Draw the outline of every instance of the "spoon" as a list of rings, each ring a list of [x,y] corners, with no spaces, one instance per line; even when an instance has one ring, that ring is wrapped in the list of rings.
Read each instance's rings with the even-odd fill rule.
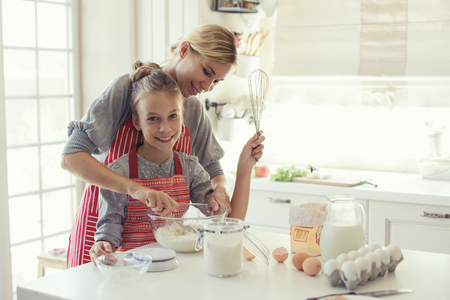
[[[190,233],[188,232],[196,233],[196,230],[191,227],[190,225],[183,225],[179,222],[174,220],[174,222],[182,228],[184,232]]]

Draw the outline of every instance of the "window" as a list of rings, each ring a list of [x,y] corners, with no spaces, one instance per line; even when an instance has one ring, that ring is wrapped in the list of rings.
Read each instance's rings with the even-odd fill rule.
[[[60,168],[61,153],[67,139],[67,125],[71,119],[75,119],[74,106],[74,71],[72,33],[72,0],[52,0],[48,1],[30,0],[2,0],[2,18],[3,40],[2,47],[4,63],[4,102],[6,122],[7,173],[13,286],[32,280],[37,277],[38,263],[36,256],[53,249],[67,247],[69,234],[76,206],[75,178]]]

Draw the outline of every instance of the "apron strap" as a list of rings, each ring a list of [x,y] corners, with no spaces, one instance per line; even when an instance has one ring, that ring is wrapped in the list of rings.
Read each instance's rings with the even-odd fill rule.
[[[176,152],[174,151],[173,151],[175,166],[176,170],[176,174],[179,175],[183,175],[181,164],[178,156]]]
[[[124,125],[125,127],[130,128],[134,128],[134,126],[132,120],[132,116],[131,114],[127,121]]]
[[[141,145],[143,143],[139,143],[141,144],[136,145],[130,150],[129,155],[129,177],[130,179],[134,178],[138,178],[138,171],[137,152],[137,147]]]

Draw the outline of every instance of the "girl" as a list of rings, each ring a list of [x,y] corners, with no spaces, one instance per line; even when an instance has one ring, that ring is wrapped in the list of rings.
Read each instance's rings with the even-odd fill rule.
[[[172,205],[176,208],[177,204],[171,197],[176,197],[178,203],[198,202],[207,203],[213,190],[213,186],[208,174],[198,162],[197,157],[174,151],[173,147],[182,131],[182,95],[175,81],[155,64],[142,65],[139,61],[132,67],[136,70],[130,75],[132,81],[130,101],[133,125],[144,137],[143,143],[132,148],[130,152],[108,165],[110,169],[155,190],[155,202],[150,205],[161,209],[165,198],[169,201],[173,201]],[[100,188],[100,210],[95,237],[96,242],[90,252],[93,261],[99,256],[116,250],[123,251],[135,248],[156,241],[146,216],[147,205],[127,195]],[[244,145],[238,164],[235,192],[231,201],[232,211],[229,216],[244,219],[247,209],[252,167],[262,155],[264,137],[260,136],[257,140],[256,135]]]
[[[130,108],[127,101],[130,84],[129,73],[116,78],[91,105],[86,115],[79,121],[72,121],[69,125],[69,140],[64,149],[61,162],[63,168],[87,183],[83,197],[74,220],[69,242],[67,268],[90,262],[89,250],[93,244],[98,214],[98,196],[100,187],[122,194],[126,194],[147,204],[156,211],[160,208],[162,216],[169,214],[175,204],[166,197],[159,199],[165,206],[154,207],[160,194],[104,167],[128,152],[134,145],[142,140],[142,135],[132,127]],[[237,61],[236,41],[233,33],[218,25],[206,24],[195,28],[171,47],[172,58],[164,66],[162,70],[177,81],[185,98],[183,102],[184,115],[181,136],[174,146],[174,150],[197,156],[199,162],[210,175],[214,190],[209,200],[215,210],[221,207],[231,211],[229,200],[226,190],[226,180],[219,161],[225,154],[212,133],[211,124],[200,103],[194,96],[198,93],[211,90],[225,78]],[[99,162],[92,154],[108,153],[106,157]]]

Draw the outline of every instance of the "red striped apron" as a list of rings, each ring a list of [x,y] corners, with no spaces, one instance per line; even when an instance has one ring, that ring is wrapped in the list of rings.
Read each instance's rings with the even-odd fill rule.
[[[99,188],[90,184],[86,184],[83,196],[74,219],[69,241],[67,260],[67,268],[75,267],[82,264],[91,262],[89,251],[94,243],[94,236],[96,229],[96,225],[98,217],[98,200]],[[131,115],[127,122],[120,127],[111,146],[108,154],[103,164],[107,165],[130,151],[134,146],[142,141],[142,134],[133,127]],[[191,150],[191,141],[188,128],[183,123],[182,128],[184,135],[179,137],[174,147],[174,151],[182,152],[190,154]]]
[[[122,244],[117,251],[125,251],[149,244],[156,241],[148,219],[146,213],[148,207],[139,200],[129,197],[127,211],[127,215],[122,236]],[[189,189],[185,181],[178,156],[174,151],[174,161],[176,169],[176,174],[171,177],[143,178],[138,178],[138,165],[136,151],[136,146],[129,152],[129,162],[130,178],[141,185],[159,191],[163,191],[179,203],[190,203]],[[171,214],[176,217],[182,216],[187,209],[183,207],[183,210],[176,210]]]

